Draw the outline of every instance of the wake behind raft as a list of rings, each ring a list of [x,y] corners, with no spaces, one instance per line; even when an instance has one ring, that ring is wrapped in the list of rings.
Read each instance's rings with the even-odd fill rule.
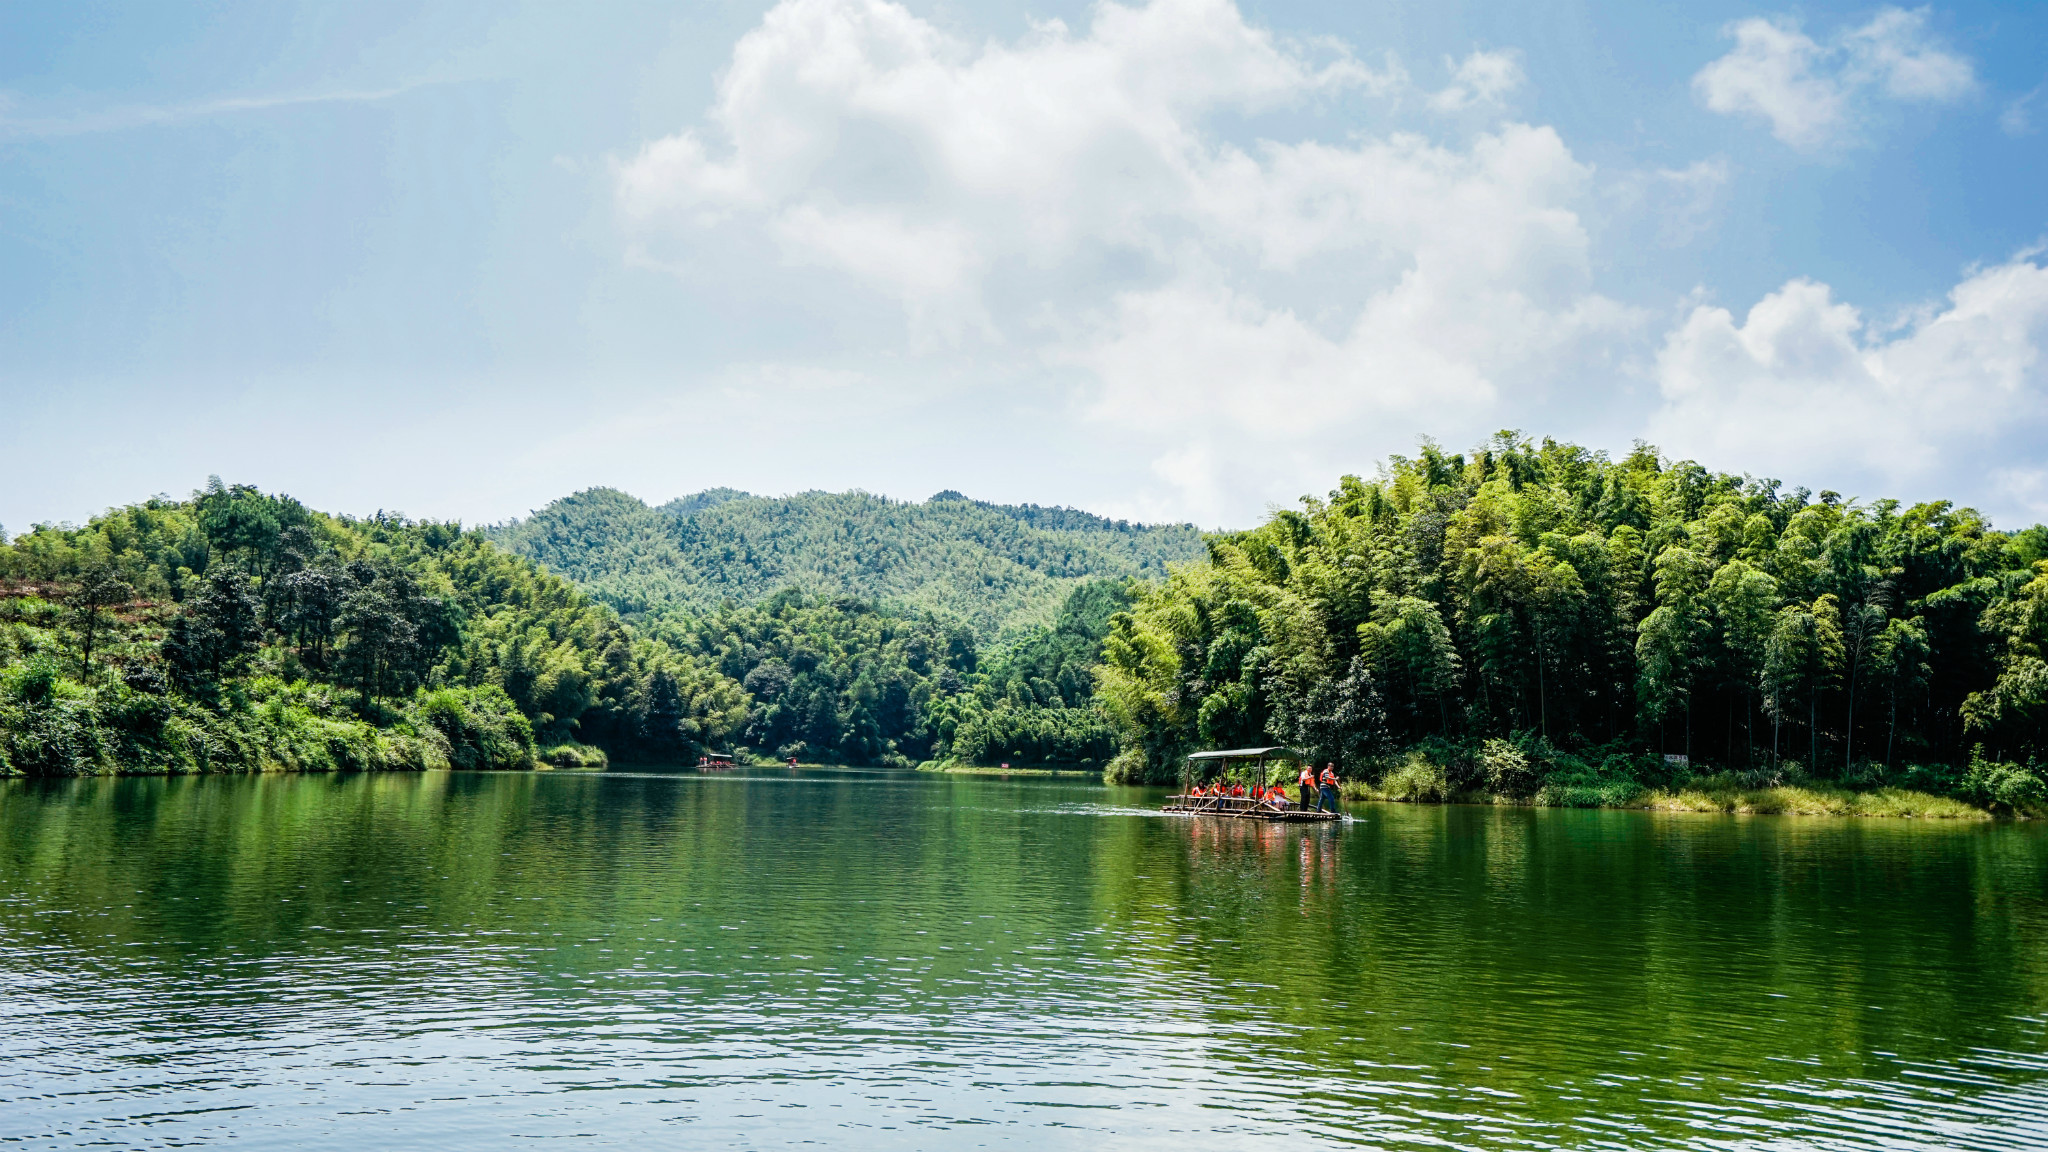
[[[1276,822],[1326,822],[1340,819],[1338,812],[1306,809],[1290,804],[1283,807],[1249,796],[1215,795],[1206,791],[1208,785],[1220,781],[1228,785],[1243,785],[1248,793],[1254,786],[1287,785],[1296,778],[1288,766],[1306,763],[1306,757],[1291,748],[1271,747],[1212,751],[1190,754],[1182,769],[1181,790],[1162,807],[1162,812]],[[1268,762],[1277,762],[1280,766],[1276,775]]]

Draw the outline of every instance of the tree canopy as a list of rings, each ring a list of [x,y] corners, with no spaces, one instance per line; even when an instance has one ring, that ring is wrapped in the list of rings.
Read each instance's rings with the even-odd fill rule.
[[[1998,533],[1977,512],[1945,503],[1860,502],[1671,461],[1644,445],[1619,460],[1577,446],[1503,433],[1468,454],[1431,446],[1273,516],[1259,528],[1210,536],[1206,561],[1177,569],[1111,622],[1097,696],[1116,728],[1122,777],[1169,779],[1179,757],[1199,747],[1280,741],[1311,746],[1367,776],[1389,770],[1403,750],[1431,741],[1521,740],[1558,754],[1671,756],[1737,770],[1793,768],[1822,778],[1868,782],[1917,764],[1921,772],[1959,771],[1979,745],[1993,758],[2047,756],[2048,529]]]
[[[906,503],[858,492],[810,492],[773,500],[720,488],[653,508],[620,491],[593,488],[555,502],[527,518],[486,530],[491,539],[565,577],[630,620],[646,615],[708,613],[727,602],[754,606],[791,587],[827,599],[850,595],[908,615],[929,611],[964,622],[986,643],[1050,623],[1071,588],[1093,577],[1163,579],[1169,565],[1199,558],[1202,536],[1192,525],[1145,525],[1113,520],[1072,509],[984,503],[948,490],[922,503]]]
[[[745,693],[703,661],[637,634],[571,584],[451,523],[417,522],[385,513],[366,519],[320,515],[292,499],[215,481],[186,501],[159,498],[108,512],[83,527],[40,525],[0,547],[0,758],[0,771],[67,773],[111,768],[257,768],[269,763],[343,765],[381,758],[401,767],[484,754],[502,766],[532,763],[537,750],[581,741],[627,752],[680,756],[725,739],[746,716]]]
[[[915,505],[849,492],[767,500],[721,488],[653,509],[621,492],[593,489],[488,532],[390,514],[334,517],[240,484],[113,509],[82,527],[43,524],[0,545],[0,774],[306,767],[515,766],[598,755],[677,760],[714,748],[853,763],[1107,764],[1111,779],[1166,781],[1197,748],[1285,743],[1403,794],[1598,795],[1617,779],[1632,786],[1708,770],[1917,787],[2011,808],[2048,799],[2048,527],[2001,533],[1967,507],[1844,499],[1670,460],[1643,444],[1622,458],[1504,432],[1466,454],[1429,446],[1241,532],[1131,525],[1068,509],[980,504],[949,491]]]

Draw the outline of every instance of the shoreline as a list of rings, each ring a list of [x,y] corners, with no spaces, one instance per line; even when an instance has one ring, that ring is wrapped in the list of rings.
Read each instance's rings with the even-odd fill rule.
[[[1091,777],[1100,781],[1102,769],[1085,767],[1061,768],[1042,766],[1008,767],[974,765],[942,761],[919,764],[915,770],[921,773],[940,775],[985,776]]]
[[[1531,797],[1519,798],[1477,791],[1430,797],[1394,795],[1356,782],[1344,784],[1340,797],[1346,802],[1419,805],[1597,809],[1729,815],[1768,815],[1960,821],[2024,821],[2048,818],[2048,811],[1998,812],[1954,798],[1890,787],[1861,791],[1811,784],[1748,788],[1704,781],[1673,789],[1636,790],[1625,796],[1596,797],[1595,790],[1546,797],[1543,790]],[[186,771],[155,769],[121,770],[60,776],[0,775],[0,782],[136,778],[322,776],[364,774],[418,775],[436,771],[509,773],[563,771],[600,772],[611,766],[557,765],[537,758],[531,766],[461,768],[450,765],[384,768],[305,768],[272,762],[256,768]],[[921,774],[984,777],[1102,778],[1099,768],[1004,767],[929,762],[913,769]]]
[[[1619,797],[1582,802],[1580,798],[1548,799],[1541,795],[1517,799],[1478,791],[1436,799],[1396,796],[1358,785],[1347,785],[1341,798],[1349,802],[1623,810],[1681,813],[1971,821],[2040,819],[2047,813],[2025,811],[2001,813],[1954,798],[1896,788],[1880,788],[1865,792],[1805,785],[1783,785],[1754,789],[1708,785],[1641,791],[1624,799]]]

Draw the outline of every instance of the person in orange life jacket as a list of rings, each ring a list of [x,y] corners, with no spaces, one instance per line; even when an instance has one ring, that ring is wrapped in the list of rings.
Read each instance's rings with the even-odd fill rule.
[[[1303,764],[1298,780],[1300,792],[1300,805],[1305,811],[1311,809],[1314,805],[1314,797],[1316,782],[1314,770],[1311,765]]]
[[[1332,763],[1326,763],[1320,777],[1320,788],[1319,807],[1334,813],[1338,811],[1338,778]]]

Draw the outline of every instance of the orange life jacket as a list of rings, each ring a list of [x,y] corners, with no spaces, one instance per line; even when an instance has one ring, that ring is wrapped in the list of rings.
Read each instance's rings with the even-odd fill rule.
[[[1332,787],[1336,786],[1338,782],[1338,778],[1333,769],[1326,767],[1322,772],[1320,780],[1322,785]]]
[[[1304,787],[1312,787],[1315,783],[1315,779],[1314,770],[1310,767],[1304,767],[1300,775],[1299,780],[1300,785]]]

